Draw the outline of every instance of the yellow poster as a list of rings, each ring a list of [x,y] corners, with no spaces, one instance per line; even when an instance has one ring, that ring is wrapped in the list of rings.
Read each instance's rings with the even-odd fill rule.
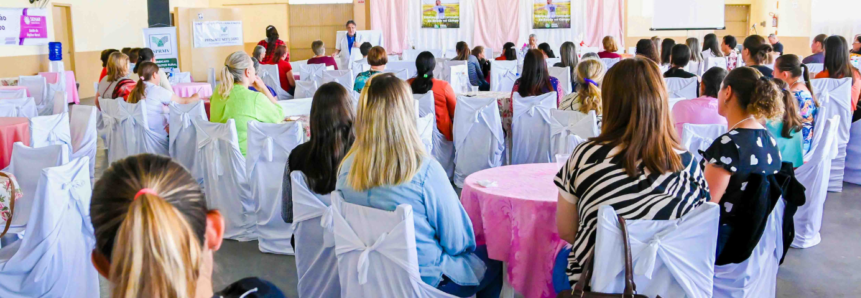
[[[459,28],[459,16],[460,0],[417,0],[422,2],[422,28]]]
[[[533,0],[533,29],[547,29],[570,28],[571,24],[571,0]]]

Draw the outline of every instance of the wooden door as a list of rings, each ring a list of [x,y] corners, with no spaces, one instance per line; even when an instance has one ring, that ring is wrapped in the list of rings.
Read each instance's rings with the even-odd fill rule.
[[[740,41],[745,37],[753,33],[747,33],[750,29],[749,17],[750,5],[725,5],[725,22],[726,30],[716,30],[715,33],[718,36],[733,35]]]
[[[58,42],[62,43],[63,51],[62,56],[65,67],[64,69],[74,71],[75,69],[74,52],[74,40],[72,26],[71,7],[69,6],[55,4],[52,8],[53,18],[54,40]]]

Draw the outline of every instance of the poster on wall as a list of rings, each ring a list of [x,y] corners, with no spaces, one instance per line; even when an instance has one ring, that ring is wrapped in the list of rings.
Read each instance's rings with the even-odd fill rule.
[[[571,0],[533,0],[533,29],[546,29],[569,28],[571,27]]]
[[[155,55],[156,63],[160,68],[166,72],[170,72],[177,68],[178,68],[178,54],[176,40],[176,27],[161,27],[157,28],[143,28],[144,44],[151,49]]]
[[[194,48],[232,46],[243,46],[243,36],[242,21],[207,21],[205,22],[193,22],[193,29]]]
[[[451,28],[459,28],[460,6],[460,0],[413,0],[422,2],[422,28],[436,28],[440,29]]]
[[[44,45],[48,44],[47,13],[47,9],[29,8],[0,8],[0,44],[5,45]]]

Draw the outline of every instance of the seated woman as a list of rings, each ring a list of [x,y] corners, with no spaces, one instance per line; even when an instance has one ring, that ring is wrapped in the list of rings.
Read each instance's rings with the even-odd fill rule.
[[[252,58],[252,62],[256,73],[260,73],[260,65],[261,65],[258,60],[253,57]],[[277,93],[276,93],[275,89],[268,85],[266,85],[266,87],[272,95],[277,97]],[[249,90],[254,91],[258,91],[252,86],[248,86]],[[262,46],[258,46],[256,47],[260,47]]]
[[[803,158],[805,153],[803,145],[802,125],[802,119],[799,114],[798,103],[793,95],[788,91],[789,85],[785,82],[775,78],[773,81],[781,91],[784,109],[782,118],[778,120],[766,120],[764,125],[775,139],[783,162],[791,162],[795,168],[801,166],[804,162]]]
[[[160,79],[159,72],[159,68],[154,62],[141,62],[136,66],[139,71],[140,77],[135,87],[130,94],[128,100],[129,103],[137,103],[141,101],[146,101],[149,130],[156,132],[168,133],[168,115],[165,111],[165,106],[172,102],[176,102],[180,104],[187,104],[199,100],[199,96],[196,92],[191,97],[185,98],[180,97],[171,92],[166,90],[159,86]]]
[[[517,59],[517,52],[514,48],[510,48],[510,49],[505,50],[504,55],[505,61],[516,61]]]
[[[470,48],[466,42],[461,41],[456,44],[457,57],[453,58],[453,60],[467,61],[468,75],[471,86],[478,86],[480,91],[489,91],[490,87],[489,83],[485,79],[485,75],[482,70],[478,58],[471,54]]]
[[[210,122],[225,123],[230,119],[234,119],[238,136],[240,151],[245,156],[247,148],[247,122],[253,120],[265,123],[279,123],[283,121],[284,115],[281,107],[262,81],[257,75],[250,57],[243,52],[239,51],[233,53],[226,58],[223,68],[219,74],[220,84],[210,100]],[[253,84],[257,92],[248,89]]]
[[[137,63],[133,69],[133,73],[129,75],[131,80],[138,81],[140,78],[140,65],[144,62],[150,62],[155,63],[156,61],[154,53],[150,48],[143,48],[138,51],[138,59]],[[159,82],[157,85],[168,91],[172,94],[174,92],[171,85],[167,75],[163,70],[159,69],[156,75],[159,77]]]
[[[670,55],[670,69],[665,72],[664,75],[665,78],[691,78],[696,77],[696,75],[685,70],[685,68],[690,61],[691,56],[691,52],[689,48],[684,44],[677,44],[672,47]]]
[[[543,53],[539,50],[528,50],[525,56],[523,68],[520,78],[516,80],[513,86],[511,98],[515,92],[519,93],[521,97],[537,96],[551,92],[556,92],[557,100],[557,108],[561,101],[563,92],[558,79],[549,75],[548,68]]]
[[[385,67],[388,61],[388,57],[385,48],[378,46],[376,46],[371,48],[366,58],[370,66],[370,70],[364,72],[360,72],[356,77],[354,85],[354,91],[361,93],[367,81],[373,76],[380,73],[385,70]]]
[[[570,71],[571,87],[572,92],[576,92],[578,88],[578,84],[576,80],[576,69],[579,62],[579,58],[577,53],[575,44],[569,41],[568,42],[564,42],[560,48],[560,57],[561,61],[553,65],[553,67],[568,67]]]
[[[288,223],[293,223],[293,214],[292,185],[290,174],[294,171],[301,171],[305,176],[307,184],[311,191],[318,194],[330,194],[335,188],[338,168],[343,158],[351,147],[355,139],[353,125],[355,118],[352,105],[352,99],[346,89],[336,82],[330,82],[321,86],[315,94],[312,103],[310,118],[311,139],[307,142],[297,146],[290,154],[284,173],[282,192],[282,219]]]
[[[585,114],[592,110],[596,111],[598,116],[602,116],[602,107],[600,83],[602,82],[605,72],[604,64],[600,61],[595,59],[584,59],[577,65],[575,80],[580,87],[578,91],[568,95],[564,98],[558,109],[565,110],[578,111]]]
[[[662,41],[660,53],[661,53],[661,66],[668,69],[671,65],[671,61],[672,49],[676,44],[674,40],[670,38],[667,38]]]
[[[731,71],[738,66],[739,54],[736,49],[737,45],[737,40],[734,36],[730,35],[725,35],[722,40],[719,53],[724,54],[721,56],[726,57],[727,63],[727,70]],[[704,59],[706,57],[704,53]]]
[[[718,113],[718,92],[720,91],[722,83],[728,72],[720,67],[713,67],[704,73],[699,91],[700,97],[693,99],[682,100],[676,103],[672,108],[672,113],[675,124],[675,128],[680,138],[683,132],[684,124],[688,123],[693,124],[717,124],[726,126],[727,120]]]
[[[120,98],[127,99],[131,91],[135,86],[134,81],[129,78],[129,63],[128,56],[119,52],[114,52],[109,57],[107,68],[107,74],[98,84],[96,92],[96,106],[99,107],[99,98],[114,99]]]
[[[475,46],[471,51],[471,55],[477,58],[478,63],[483,76],[482,78],[487,82],[489,82],[491,62],[486,59],[484,50],[486,49],[482,46]],[[489,91],[489,83],[488,84],[488,90],[484,91]]]
[[[265,47],[261,45],[257,45],[254,49],[251,56],[253,61],[257,63],[261,63],[266,54],[266,49]]]
[[[857,110],[857,106],[861,95],[861,71],[852,66],[849,57],[849,48],[844,37],[837,35],[826,38],[825,46],[824,70],[816,75],[815,78],[830,78],[835,79],[848,78],[852,78],[851,97],[851,108],[853,112]],[[861,113],[854,113],[853,122],[861,118]]]
[[[816,115],[818,114],[819,104],[812,92],[811,80],[807,66],[801,63],[799,57],[793,54],[788,54],[777,58],[773,74],[774,78],[778,79],[788,84],[788,89],[797,101],[795,105],[798,110],[802,125],[803,154],[809,152],[813,136]],[[786,110],[791,110],[787,106]]]
[[[501,262],[488,259],[486,247],[477,247],[471,222],[441,165],[425,151],[415,126],[415,101],[406,83],[388,72],[371,78],[361,96],[355,126],[356,140],[340,166],[336,187],[346,202],[393,212],[400,203],[412,205],[415,216],[416,244],[420,274],[424,282],[445,292],[460,297],[498,297],[502,287]]]
[[[599,58],[607,58],[611,59],[620,58],[622,56],[617,53],[618,48],[613,37],[611,36],[605,36],[602,41],[602,46],[603,44],[604,51],[598,53]]]
[[[720,57],[724,57],[726,53],[722,49],[718,41],[717,35],[713,33],[709,33],[704,36],[703,45],[702,58]],[[732,41],[733,45],[730,46],[733,50],[735,47],[735,39],[733,36]],[[724,42],[728,41],[726,35],[723,40]]]
[[[602,88],[604,116],[603,130],[599,136],[579,145],[556,176],[555,183],[559,189],[556,223],[560,238],[573,245],[561,250],[556,259],[553,271],[553,284],[557,292],[568,290],[579,280],[583,264],[593,255],[599,207],[607,205],[612,206],[626,219],[661,220],[676,220],[709,199],[708,188],[693,155],[686,151],[673,130],[670,115],[666,108],[666,87],[657,64],[643,58],[623,59],[609,70],[604,79]]]
[[[107,68],[108,60],[111,54],[119,51],[115,49],[106,49],[101,52],[101,54],[100,59],[102,63],[102,67],[103,67],[99,76],[99,81],[101,81],[107,74]]]
[[[508,60],[506,56],[508,48],[509,49],[514,49],[515,45],[514,43],[510,42],[506,42],[503,46],[502,51],[501,49],[501,54],[499,57],[495,58],[495,60],[500,61],[510,60],[509,58]]]
[[[417,77],[407,81],[412,90],[413,94],[424,94],[429,91],[433,91],[434,97],[435,115],[437,127],[440,133],[449,141],[453,141],[453,121],[454,113],[457,101],[455,93],[449,83],[445,81],[436,79],[433,76],[436,63],[433,54],[429,52],[421,52],[416,60]]]
[[[538,45],[538,49],[542,51],[544,54],[546,59],[547,58],[557,58],[552,50],[552,49],[548,43],[542,43]]]
[[[646,58],[650,60],[655,63],[660,64],[661,59],[656,47],[652,40],[646,39],[640,39],[636,45],[636,56]]]
[[[771,78],[773,74],[773,70],[769,67],[764,65],[773,51],[772,46],[762,36],[756,35],[746,37],[743,43],[742,58],[746,66],[756,69],[763,75],[769,78]]]
[[[307,60],[307,64],[325,64],[327,67],[330,66],[334,67],[335,70],[338,70],[338,66],[333,56],[325,56],[325,46],[322,40],[315,40],[312,44],[312,50],[315,56]]]
[[[271,64],[277,65],[278,69],[280,85],[282,89],[292,95],[294,94],[296,84],[294,74],[292,71],[292,67],[288,60],[289,54],[286,45],[281,45],[276,48],[271,60]]]
[[[224,230],[224,219],[218,210],[209,210],[201,187],[185,168],[168,157],[149,154],[143,154],[122,159],[112,164],[95,184],[89,209],[95,236],[95,248],[92,253],[92,263],[100,274],[110,282],[109,297],[244,297],[251,293],[257,294],[268,293],[269,297],[284,297],[283,293],[271,283],[257,278],[248,278],[235,282],[219,293],[213,293],[213,281],[214,253],[221,247]]]

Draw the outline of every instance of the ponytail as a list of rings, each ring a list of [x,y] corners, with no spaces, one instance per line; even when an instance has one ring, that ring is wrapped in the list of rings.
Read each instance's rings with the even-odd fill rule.
[[[219,75],[219,79],[221,80],[221,85],[218,86],[217,91],[223,99],[227,99],[229,96],[235,83],[242,81],[245,75],[244,73],[246,69],[253,67],[252,61],[248,55],[242,51],[238,51],[233,53],[226,58],[225,63]]]
[[[154,54],[152,50],[148,48],[144,48],[140,50],[138,54],[138,58],[135,62],[136,64],[134,69],[133,70],[134,73],[139,74],[140,66],[141,63],[146,62],[152,62],[153,58],[154,58]]]
[[[759,119],[775,119],[783,115],[784,110],[783,97],[784,95],[774,82],[761,74],[758,70],[750,67],[739,67],[730,72],[724,80],[723,85],[725,89],[727,85],[732,88],[733,93],[736,97],[741,108]]]
[[[788,84],[780,79],[771,79],[772,82],[779,88],[783,98],[783,104],[784,106],[782,120],[783,127],[780,135],[784,138],[791,138],[793,132],[798,132],[802,130],[803,125],[799,107],[796,98],[790,93]]]
[[[602,82],[605,71],[605,66],[600,60],[592,59],[583,59],[576,67],[576,82],[580,85],[580,89],[576,95],[580,102],[580,106],[579,111],[585,114],[592,110],[596,111],[597,115],[602,115],[603,109],[601,90],[597,83]],[[572,104],[578,100],[575,99]]]
[[[147,61],[146,62],[142,62],[136,65],[136,69],[140,71],[139,75],[139,79],[136,85],[129,95],[127,101],[129,103],[133,104],[143,100],[146,96],[145,92],[146,88],[146,84],[144,82],[151,80],[154,77],[158,75],[159,67],[154,63]]]
[[[813,87],[811,83],[811,78],[809,69],[807,65],[805,64],[801,64],[802,70],[802,74],[805,85],[811,95],[813,102],[815,107],[819,107],[820,105],[814,93],[814,91]]]
[[[433,72],[436,64],[435,59],[432,53],[426,51],[419,54],[416,60],[417,77],[410,83],[413,94],[424,94],[433,88]]]
[[[752,60],[758,65],[765,63],[769,57],[769,53],[773,52],[772,46],[766,42],[765,38],[761,36],[757,35],[751,35],[744,40],[743,47],[748,50],[751,61]]]

